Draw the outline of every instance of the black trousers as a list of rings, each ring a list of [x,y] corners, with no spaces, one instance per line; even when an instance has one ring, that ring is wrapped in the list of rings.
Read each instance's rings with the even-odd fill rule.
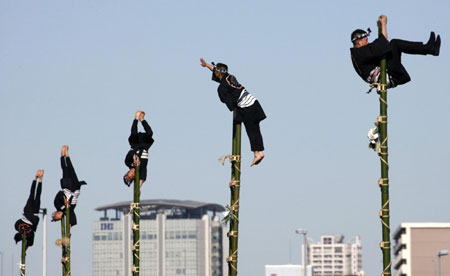
[[[412,42],[404,40],[396,39],[391,39],[390,43],[392,50],[387,56],[387,69],[389,74],[392,78],[395,85],[405,84],[411,80],[410,76],[402,64],[401,59],[402,53],[409,54],[418,55],[425,55],[429,53],[429,49],[421,42]]]
[[[33,223],[33,227],[37,218],[37,222],[39,221],[39,217],[33,215],[39,213],[40,207],[40,203],[41,203],[40,199],[42,188],[42,184],[43,183],[39,182],[36,190],[36,181],[33,181],[32,185],[31,186],[30,194],[23,211],[24,216]]]
[[[70,190],[73,192],[80,189],[80,183],[77,176],[73,166],[71,162],[70,157],[63,157],[63,156],[60,158],[62,171],[61,188],[63,189],[65,188]]]
[[[267,117],[266,116],[258,100],[256,100],[254,104],[249,107],[241,108],[238,107],[236,111],[236,120],[244,123],[245,128],[249,139],[252,151],[263,151],[264,147],[263,140],[259,124],[263,120]]]
[[[263,140],[259,125],[260,121],[244,121],[244,125],[250,142],[252,152],[253,151],[263,151],[264,149]]]

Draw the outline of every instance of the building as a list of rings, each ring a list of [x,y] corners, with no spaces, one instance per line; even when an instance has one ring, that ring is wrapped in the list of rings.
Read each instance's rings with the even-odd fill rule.
[[[311,264],[313,268],[313,275],[316,276],[364,276],[364,272],[362,269],[362,250],[361,241],[358,236],[354,237],[351,241],[344,242],[344,235],[321,235],[320,242],[314,243],[309,243],[307,247],[307,264]],[[303,244],[302,249],[304,255],[304,246]]]
[[[225,226],[221,223],[218,213],[224,212],[225,208],[221,205],[194,201],[166,200],[141,200],[140,241],[140,276],[219,276],[227,274],[226,258],[228,253],[228,241]],[[93,276],[117,276],[130,275],[133,264],[131,250],[133,240],[131,227],[132,223],[132,215],[129,214],[131,202],[121,202],[107,205],[96,208],[97,211],[103,211],[103,217],[93,223]],[[113,218],[108,217],[108,211],[115,213]]]
[[[265,268],[265,276],[303,276],[304,274],[304,270],[302,265],[296,265],[288,264],[286,265],[266,265]],[[306,275],[309,276],[313,275],[312,272],[312,268],[309,264],[307,267]]]
[[[393,237],[394,241],[393,253],[394,257],[393,263],[393,267],[395,271],[394,276],[411,276],[434,275],[438,275],[439,261],[441,265],[441,276],[450,276],[450,256],[445,255],[438,258],[438,252],[444,249],[450,249],[450,223],[401,223],[394,233]]]

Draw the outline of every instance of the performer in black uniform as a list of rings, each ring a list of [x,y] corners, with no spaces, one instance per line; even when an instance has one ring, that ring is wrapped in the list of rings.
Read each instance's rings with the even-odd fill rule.
[[[60,181],[61,189],[56,195],[54,199],[54,205],[56,209],[56,212],[54,212],[52,217],[54,221],[60,221],[65,214],[66,207],[70,207],[69,211],[70,221],[71,226],[75,226],[77,224],[77,220],[76,215],[74,211],[77,204],[77,201],[80,194],[81,185],[85,185],[88,184],[84,181],[78,181],[76,173],[70,159],[68,152],[68,146],[63,146],[61,152],[61,165],[63,176]]]
[[[251,164],[251,166],[259,164],[264,157],[264,149],[263,140],[260,129],[260,121],[264,120],[266,116],[258,100],[251,94],[237,81],[236,77],[228,73],[228,69],[227,65],[220,63],[214,65],[207,64],[203,58],[200,58],[201,66],[206,67],[212,71],[212,80],[219,82],[218,93],[220,100],[227,106],[230,111],[236,110],[236,120],[244,123],[250,141],[251,149],[254,153],[254,158]]]
[[[22,234],[26,234],[27,243],[27,247],[33,246],[34,242],[34,233],[36,232],[39,221],[39,217],[34,214],[38,214],[40,210],[40,199],[42,187],[42,181],[44,173],[44,170],[38,170],[34,179],[32,183],[29,197],[23,210],[23,218],[16,221],[15,225],[15,229],[18,233],[15,234],[14,239],[17,243],[22,240]],[[39,182],[36,190],[36,183],[39,178]]]
[[[135,165],[140,164],[139,176],[140,180],[140,187],[145,182],[147,175],[148,151],[154,142],[153,137],[153,132],[151,128],[147,122],[144,118],[146,112],[140,111],[135,112],[135,118],[133,121],[131,129],[131,133],[128,139],[131,148],[128,152],[125,158],[125,163],[129,170],[123,177],[124,183],[129,187],[134,180],[135,176]],[[138,132],[138,122],[139,120],[144,128],[145,132]]]
[[[370,28],[368,32],[358,29],[352,32],[351,39],[354,47],[350,49],[353,65],[359,76],[365,81],[372,84],[379,82],[380,68],[380,61],[384,55],[387,60],[388,88],[392,88],[398,85],[405,84],[411,80],[408,73],[401,62],[401,57],[402,53],[411,54],[429,55],[439,56],[441,40],[439,34],[436,39],[434,32],[431,32],[429,40],[426,44],[419,42],[413,42],[397,39],[387,40],[387,16],[381,15],[377,21],[378,27],[381,27],[383,35],[375,40],[371,43],[368,42],[368,37],[370,33]]]

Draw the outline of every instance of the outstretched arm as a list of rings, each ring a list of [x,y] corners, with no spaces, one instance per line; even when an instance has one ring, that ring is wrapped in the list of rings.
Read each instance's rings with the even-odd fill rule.
[[[137,135],[138,131],[138,123],[140,111],[138,115],[138,112],[136,112],[136,114],[134,121],[133,119],[133,121],[131,129],[131,135]]]
[[[141,122],[147,135],[151,136],[149,137],[153,136],[153,132],[151,128],[147,122],[146,120],[142,120]]]
[[[381,30],[381,31],[384,37],[388,40],[387,29],[387,16],[383,15],[380,15],[377,22],[377,26],[382,29]]]
[[[212,71],[214,70],[214,66],[210,64],[206,63],[206,61],[202,58],[200,58],[201,65],[202,67],[206,67]]]

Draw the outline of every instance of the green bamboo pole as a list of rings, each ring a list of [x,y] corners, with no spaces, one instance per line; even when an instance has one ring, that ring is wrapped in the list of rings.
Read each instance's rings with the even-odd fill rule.
[[[70,259],[71,254],[70,243],[71,236],[70,213],[70,207],[71,206],[67,207],[65,211],[66,213],[66,227],[65,231],[66,237],[66,261],[67,259],[66,266],[66,276],[70,276],[71,274],[71,257]]]
[[[66,255],[66,249],[64,243],[65,237],[66,235],[65,218],[66,217],[62,216],[61,221],[61,239],[62,257],[61,261],[62,263],[62,276],[66,276],[66,263],[64,262]]]
[[[133,211],[133,266],[132,270],[133,276],[139,276],[140,268],[140,260],[139,256],[140,248],[140,177],[139,173],[140,167],[138,164],[135,169],[134,193],[134,197],[133,204],[134,202]]]
[[[380,85],[378,91],[380,95],[379,99],[380,101],[380,115],[377,121],[380,134],[380,141],[381,141],[378,153],[380,157],[381,171],[381,177],[379,181],[381,192],[382,207],[379,213],[382,224],[382,242],[379,244],[383,254],[383,271],[382,276],[387,275],[391,275],[391,251],[390,234],[389,187],[389,183],[388,172],[389,168],[388,161],[388,143],[387,112],[387,89],[386,85],[387,81],[386,74],[386,58],[382,58],[380,65],[381,72]],[[378,32],[379,36],[383,36],[381,27],[379,27]]]
[[[231,195],[231,204],[229,208],[230,230],[228,234],[229,240],[229,256],[227,260],[228,262],[228,276],[237,276],[238,243],[238,237],[239,215],[240,184],[241,150],[241,123],[235,120],[235,111],[233,115],[232,158],[230,158],[232,162],[231,169],[232,170],[231,177],[230,187]]]
[[[27,245],[26,232],[22,233],[22,252],[21,261],[20,270],[21,276],[25,276],[25,269],[26,253]]]

